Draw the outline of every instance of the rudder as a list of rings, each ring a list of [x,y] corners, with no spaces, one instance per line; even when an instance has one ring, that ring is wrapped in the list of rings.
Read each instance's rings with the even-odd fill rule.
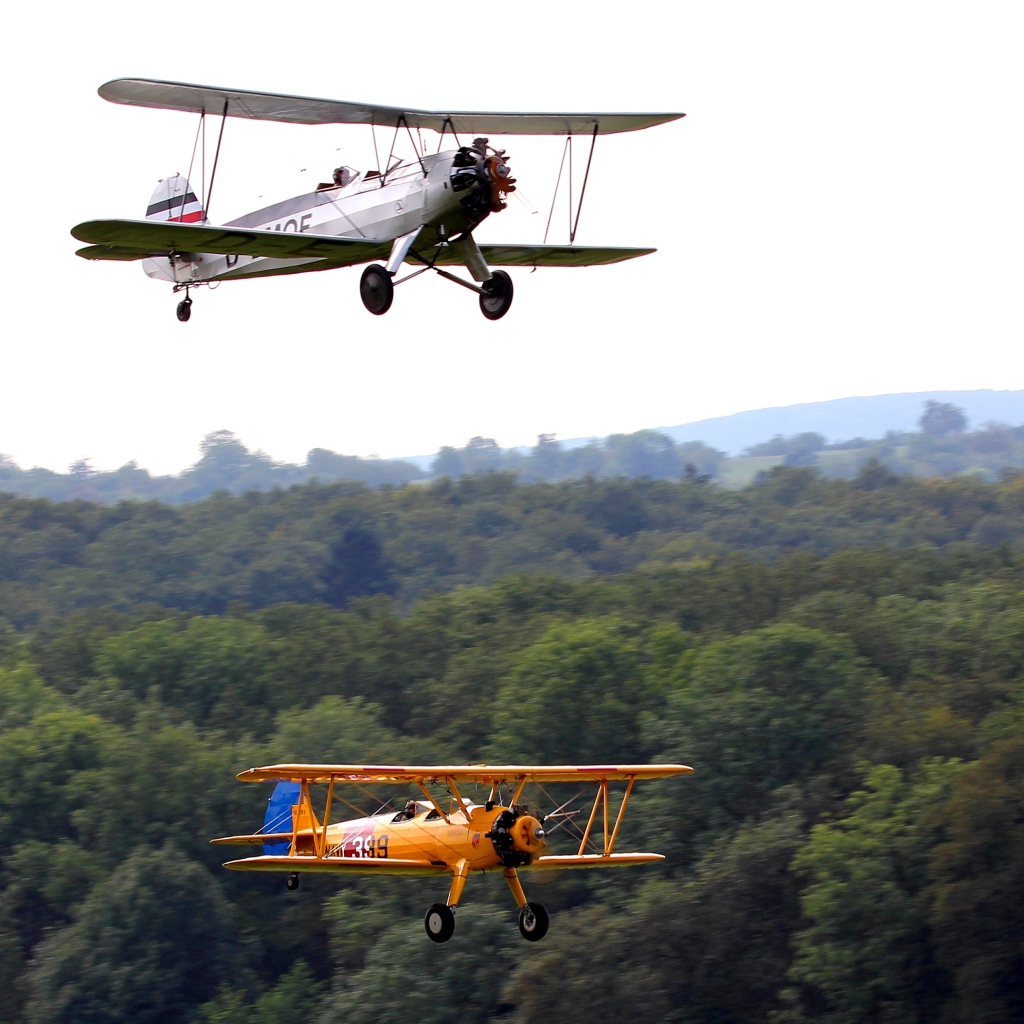
[[[299,801],[301,787],[299,783],[282,781],[278,783],[269,799],[262,832],[268,834],[293,831],[293,808]],[[288,854],[291,846],[290,842],[264,844],[264,854],[274,856],[283,856]]]
[[[146,219],[187,223],[197,223],[206,221],[205,212],[198,198],[194,193],[187,179],[179,173],[160,180],[150,200],[146,213]]]

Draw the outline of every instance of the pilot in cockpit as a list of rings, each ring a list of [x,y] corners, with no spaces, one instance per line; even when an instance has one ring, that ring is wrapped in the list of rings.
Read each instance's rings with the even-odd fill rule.
[[[409,800],[406,805],[403,811],[398,812],[392,820],[395,822],[406,820],[411,820],[416,817],[419,812],[418,806],[416,800]]]
[[[358,176],[358,172],[347,166],[341,166],[334,169],[331,182],[322,182],[317,187],[318,192],[323,190],[344,187],[351,183]]]

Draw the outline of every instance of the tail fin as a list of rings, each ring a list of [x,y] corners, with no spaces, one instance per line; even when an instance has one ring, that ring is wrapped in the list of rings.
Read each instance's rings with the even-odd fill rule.
[[[292,831],[295,808],[299,801],[301,787],[299,783],[282,781],[278,783],[268,802],[262,832],[269,834]],[[289,854],[290,842],[263,845],[264,855],[281,856]]]
[[[159,182],[150,200],[146,214],[146,219],[192,223],[203,222],[206,218],[202,205],[184,176],[177,174],[163,179]]]

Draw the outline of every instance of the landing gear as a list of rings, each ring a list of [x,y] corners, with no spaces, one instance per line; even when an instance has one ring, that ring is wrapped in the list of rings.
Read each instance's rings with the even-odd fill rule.
[[[533,942],[539,941],[546,935],[549,925],[549,917],[545,908],[541,904],[527,901],[516,872],[514,868],[505,868],[503,872],[510,890],[520,909],[518,925],[521,935],[527,940]]]
[[[375,315],[384,315],[392,305],[394,288],[391,276],[384,267],[376,264],[371,264],[363,271],[360,281],[360,296],[364,305],[369,312]]]
[[[543,905],[533,902],[527,902],[520,910],[518,925],[521,935],[527,940],[533,942],[539,941],[546,935],[549,925],[549,916]]]
[[[479,301],[481,311],[488,320],[497,320],[504,316],[511,306],[513,298],[513,285],[510,276],[502,270],[496,270],[488,281],[484,282],[481,287],[482,291]]]
[[[452,908],[436,903],[428,908],[424,920],[425,931],[431,940],[438,943],[447,942],[452,936],[455,929],[455,916]]]
[[[300,882],[300,879],[298,873],[288,873],[286,880],[286,886],[287,890],[292,891],[298,890]]]
[[[191,298],[186,293],[186,298],[179,302],[176,309],[176,315],[178,320],[182,322],[186,322],[190,319],[192,302]]]

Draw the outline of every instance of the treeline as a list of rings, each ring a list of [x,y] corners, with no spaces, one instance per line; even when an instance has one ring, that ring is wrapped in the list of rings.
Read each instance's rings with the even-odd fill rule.
[[[20,628],[33,628],[83,607],[105,607],[124,612],[148,603],[205,614],[224,614],[236,603],[257,609],[284,602],[345,605],[354,598],[385,594],[407,610],[424,593],[493,582],[511,573],[546,572],[572,579],[630,571],[645,565],[689,563],[745,552],[758,559],[775,559],[796,549],[824,556],[847,548],[974,545],[1014,547],[1024,538],[1024,475],[992,484],[973,479],[927,480],[899,477],[872,462],[853,481],[827,480],[806,468],[779,467],[745,490],[728,492],[695,478],[678,481],[586,479],[555,484],[518,485],[512,474],[485,474],[416,487],[375,489],[357,484],[307,485],[270,493],[220,494],[184,506],[131,502],[109,506],[0,496],[0,616]]]
[[[932,543],[931,530],[966,494],[946,484],[899,548],[790,552],[768,561],[738,554],[653,564],[623,574],[576,580],[533,574],[423,597],[403,610],[385,594],[351,600],[344,611],[321,603],[281,603],[212,615],[132,601],[53,615],[37,626],[6,627],[0,643],[0,1019],[21,1024],[250,1024],[321,1024],[369,1015],[380,1022],[616,1022],[638,1016],[658,1024],[1001,1022],[1018,1019],[1024,988],[1024,560],[1014,548]],[[421,914],[445,889],[436,879],[305,879],[299,892],[287,893],[280,878],[224,872],[210,838],[258,826],[269,787],[240,785],[233,774],[254,764],[293,760],[376,763],[514,761],[535,762],[684,761],[694,775],[637,789],[619,847],[662,851],[664,865],[627,871],[523,876],[528,893],[552,910],[552,931],[537,947],[521,941],[500,875],[471,879],[452,942],[438,948],[423,935]],[[152,529],[120,551],[177,543],[172,531]],[[896,507],[884,487],[863,493],[881,509]],[[791,492],[791,530],[807,512]],[[572,836],[552,834],[557,849],[572,849]],[[210,520],[229,506],[206,505]]]
[[[541,435],[533,450],[502,449],[493,439],[475,437],[463,449],[441,448],[427,473],[408,461],[345,456],[323,449],[311,449],[303,465],[277,462],[261,451],[251,452],[231,431],[216,431],[202,439],[200,461],[179,475],[154,476],[133,462],[111,472],[95,471],[82,459],[63,473],[37,468],[22,471],[9,457],[0,455],[0,492],[61,501],[78,500],[109,504],[126,500],[153,500],[176,505],[200,500],[220,491],[236,494],[283,489],[313,481],[324,483],[348,480],[374,487],[401,486],[423,480],[493,473],[513,473],[523,483],[544,481],[555,482],[586,477],[671,479],[716,477],[726,456],[699,441],[678,445],[657,431],[645,430],[629,435],[615,435],[568,450],[550,435]]]
[[[199,462],[179,475],[153,476],[133,462],[113,472],[96,472],[82,459],[63,474],[44,469],[21,470],[9,457],[0,455],[0,492],[64,501],[77,500],[109,504],[126,500],[156,500],[174,505],[197,501],[223,490],[233,494],[283,489],[310,482],[356,481],[373,487],[398,486],[434,479],[503,473],[514,474],[519,483],[558,482],[588,478],[712,481],[736,489],[776,466],[815,467],[825,476],[852,480],[872,460],[899,474],[924,478],[970,474],[991,482],[1024,468],[1024,428],[992,423],[970,432],[963,411],[951,404],[928,401],[917,432],[890,432],[880,440],[853,439],[830,444],[815,431],[776,437],[748,449],[736,459],[699,441],[678,443],[654,429],[614,435],[568,449],[552,435],[540,435],[533,449],[502,449],[494,439],[474,436],[464,448],[442,447],[426,472],[409,461],[344,456],[324,449],[311,449],[303,465],[275,461],[262,452],[251,452],[231,431],[216,431],[203,439]]]
[[[566,448],[551,435],[540,435],[536,446],[525,453],[516,449],[502,449],[494,439],[475,437],[462,449],[442,447],[431,465],[431,474],[435,477],[458,478],[471,475],[498,472],[514,473],[522,483],[558,482],[591,476],[596,478],[711,479],[717,477],[726,455],[698,440],[677,444],[668,436],[653,430],[642,430],[631,434],[616,434],[572,448]]]
[[[21,469],[8,456],[0,455],[0,492],[65,501],[86,501],[110,504],[128,500],[153,500],[174,505],[197,501],[223,490],[237,495],[248,491],[282,489],[316,480],[327,482],[346,480],[377,486],[406,484],[427,476],[411,462],[341,455],[325,449],[311,449],[303,465],[276,461],[261,451],[251,451],[231,431],[221,430],[207,435],[200,444],[200,460],[178,475],[154,476],[133,461],[113,471],[103,472],[93,469],[87,460],[78,460],[65,474],[42,468]]]
[[[1024,466],[1024,427],[990,422],[971,432],[964,412],[953,404],[928,400],[919,422],[919,432],[889,431],[883,438],[872,440],[860,438],[828,444],[823,436],[812,431],[787,437],[777,436],[769,441],[748,448],[744,454],[753,457],[774,456],[788,466],[815,466],[829,476],[852,477],[868,462],[875,459],[896,473],[921,477],[947,476],[970,473],[990,481]]]

